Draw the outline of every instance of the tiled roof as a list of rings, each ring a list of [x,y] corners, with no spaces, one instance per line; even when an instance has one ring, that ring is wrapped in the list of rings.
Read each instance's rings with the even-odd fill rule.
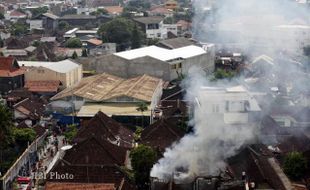
[[[120,143],[120,146],[130,148],[132,147],[133,136],[133,132],[131,131],[103,113],[99,111],[94,117],[83,126],[81,127],[76,136],[75,141],[80,142],[91,137],[96,137],[97,140],[101,142],[102,141],[106,142],[105,141],[107,140],[114,144]]]
[[[51,182],[47,182],[45,186],[45,190],[116,190],[114,184],[96,183],[69,183]]]
[[[57,92],[60,84],[60,81],[26,81],[25,85],[24,87],[28,89],[31,92]]]
[[[99,40],[95,38],[93,38],[86,41],[90,43],[98,46],[102,44],[102,40]]]
[[[175,142],[181,139],[185,134],[185,132],[177,126],[167,120],[163,119],[162,119],[158,121],[149,126],[144,129],[141,135],[141,143],[163,151],[168,147],[172,145]]]
[[[67,183],[65,182],[74,183],[97,183],[114,184],[117,190],[134,190],[135,188],[128,179],[125,173],[121,171],[119,167],[115,166],[94,165],[94,166],[71,165],[63,161],[59,161],[55,167],[50,172],[57,172],[59,175],[68,173],[74,175],[73,179],[58,179],[54,177],[52,178],[48,173],[47,178],[47,182],[58,182]]]
[[[24,74],[24,69],[21,69],[13,57],[0,57],[0,77],[12,77]]]
[[[73,165],[117,165],[121,166],[125,165],[126,157],[127,153],[127,149],[124,148],[113,144],[105,140],[101,140],[100,142],[94,137],[90,137],[90,138],[78,143],[71,148],[72,149],[67,150],[63,159],[64,160],[69,163]]]
[[[117,6],[107,6],[103,8],[109,12],[107,13],[114,14],[119,14],[123,12],[123,7]]]
[[[26,17],[27,15],[16,10],[15,10],[11,12],[10,15],[12,17]]]
[[[41,99],[35,98],[28,98],[18,103],[13,106],[15,110],[19,111],[20,112],[26,116],[30,119],[40,119],[40,118],[45,110],[45,104]]]
[[[64,90],[53,97],[52,96],[52,100],[57,100],[69,96],[73,95],[96,101],[103,101],[119,97],[129,97],[145,101],[150,102],[157,88],[162,82],[162,80],[157,78],[146,75],[144,75],[126,80],[106,73],[99,74],[89,77],[82,79],[80,83],[76,87]]]

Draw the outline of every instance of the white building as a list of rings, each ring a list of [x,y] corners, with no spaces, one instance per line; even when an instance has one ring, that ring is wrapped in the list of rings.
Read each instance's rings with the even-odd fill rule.
[[[196,102],[203,110],[207,117],[208,116],[216,115],[222,117],[225,124],[246,124],[250,123],[255,122],[255,120],[259,118],[260,112],[261,110],[255,98],[242,86],[236,86],[227,88],[207,87],[202,87],[200,92],[197,96]]]

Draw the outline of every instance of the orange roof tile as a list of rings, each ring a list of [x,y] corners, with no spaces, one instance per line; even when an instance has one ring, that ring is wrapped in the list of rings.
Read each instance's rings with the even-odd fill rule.
[[[114,14],[119,14],[123,12],[123,7],[117,6],[107,6],[103,8],[109,12],[107,13]]]
[[[28,89],[29,91],[34,92],[57,92],[60,84],[60,81],[27,81],[24,87]]]
[[[97,45],[97,46],[102,44],[102,40],[99,40],[95,38],[91,38],[93,39],[89,39],[87,42],[91,43],[95,45]]]

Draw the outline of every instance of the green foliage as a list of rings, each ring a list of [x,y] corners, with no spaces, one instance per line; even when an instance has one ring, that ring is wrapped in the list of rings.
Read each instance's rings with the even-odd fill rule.
[[[155,39],[147,39],[146,42],[147,46],[155,45],[161,40],[157,38],[153,38]]]
[[[4,45],[4,42],[0,36],[0,47],[1,49]]]
[[[7,107],[1,104],[0,105],[0,142],[0,149],[2,149],[9,145],[9,144],[13,143],[14,137],[13,139],[13,135],[12,126],[13,126],[12,119],[12,114]]]
[[[58,29],[61,30],[67,30],[71,27],[70,26],[66,21],[60,21],[58,24]]]
[[[135,29],[135,25],[132,20],[120,17],[117,17],[110,21],[101,25],[98,31],[98,35],[102,36],[103,41],[107,42],[116,43],[117,45],[117,51],[122,51],[129,47],[131,45],[133,38],[132,39],[134,29],[136,33],[134,39],[135,46],[138,42],[141,42],[141,36],[143,36],[142,32],[139,27]]]
[[[148,110],[148,107],[146,103],[144,102],[140,102],[139,104],[138,102],[137,109],[135,110],[142,112],[143,114],[143,112]]]
[[[139,146],[132,150],[130,154],[131,161],[132,167],[134,171],[134,177],[137,185],[139,189],[148,189],[149,177],[150,172],[152,167],[155,163],[157,159],[157,153],[151,147],[143,145],[139,145]]]
[[[82,51],[82,57],[88,57],[87,50],[84,48]]]
[[[302,153],[298,152],[291,152],[285,157],[284,164],[284,171],[287,175],[293,179],[300,179],[304,175],[307,170],[308,166],[307,164],[307,160],[303,155]]]
[[[0,14],[0,19],[4,19],[5,18],[3,14],[1,12]]]
[[[66,132],[64,134],[65,138],[69,141],[67,142],[71,142],[76,135],[78,131],[77,127],[75,126],[77,125],[69,125],[67,128]]]
[[[32,46],[37,47],[39,47],[41,44],[41,42],[36,40],[32,43]]]
[[[148,10],[149,9],[151,5],[150,2],[143,0],[133,0],[129,1],[129,2],[125,8],[124,12],[125,11],[136,11],[136,12]]]
[[[82,47],[82,43],[79,38],[75,38],[77,37],[68,39],[65,45],[67,46],[65,47],[72,48],[81,48]]]
[[[91,15],[96,16],[103,15],[107,15],[108,13],[108,11],[107,10],[102,8],[99,8],[95,11],[90,13]]]
[[[137,141],[140,139],[143,129],[142,127],[137,126],[134,134],[134,140]]]
[[[133,49],[140,48],[141,46],[142,41],[141,32],[139,32],[137,25],[134,25],[134,28],[132,32],[131,43],[131,48]]]
[[[170,16],[168,17],[166,17],[163,22],[165,23],[163,24],[174,24],[174,18]]]
[[[31,10],[32,18],[34,18],[38,16],[47,12],[48,11],[48,7],[44,6],[45,7],[41,7],[34,9]]]
[[[31,128],[14,128],[13,131],[14,138],[17,143],[22,146],[27,145],[28,141],[30,143],[34,140],[36,136],[36,132]]]
[[[27,33],[28,32],[28,28],[27,25],[20,23],[16,22],[18,23],[14,23],[11,27],[11,33],[16,36],[20,36]]]
[[[77,53],[75,52],[77,51],[74,51],[71,57],[73,59],[77,59],[78,57]]]
[[[235,76],[235,72],[231,71],[227,71],[223,69],[217,69],[213,74],[213,76],[211,80],[212,81],[214,81],[220,79],[230,79],[234,77]]]

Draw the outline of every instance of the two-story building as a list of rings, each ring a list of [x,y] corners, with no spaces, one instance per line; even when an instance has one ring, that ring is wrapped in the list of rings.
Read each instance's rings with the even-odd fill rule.
[[[23,87],[24,85],[24,70],[20,68],[20,67],[17,62],[13,57],[0,57],[0,94],[4,94],[11,90],[12,90]]]
[[[157,38],[161,39],[165,37],[167,32],[166,32],[163,27],[163,23],[164,17],[158,16],[152,16],[150,17],[138,17],[133,19],[141,28],[145,33],[147,38],[152,39]]]
[[[232,87],[223,88],[213,87],[201,87],[201,91],[197,96],[196,101],[198,107],[202,107],[204,111],[202,112],[208,116],[219,116],[223,119],[222,121],[226,124],[230,125],[237,124],[244,124],[255,123],[260,116],[261,109],[256,100],[245,87],[241,86],[234,86]]]

